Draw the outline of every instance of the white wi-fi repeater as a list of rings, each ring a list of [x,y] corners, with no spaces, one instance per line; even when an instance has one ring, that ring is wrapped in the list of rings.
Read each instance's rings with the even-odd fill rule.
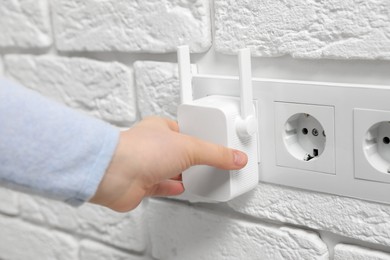
[[[228,201],[254,188],[258,183],[258,171],[257,122],[256,111],[253,99],[252,90],[251,57],[249,48],[241,49],[238,54],[239,68],[239,76],[240,98],[236,97],[220,95],[210,95],[193,101],[192,94],[192,81],[196,76],[191,71],[189,46],[179,46],[178,51],[178,58],[181,93],[181,104],[178,109],[178,122],[181,133],[193,136],[201,139],[245,152],[249,158],[246,166],[239,170],[225,170],[203,165],[194,166],[183,172],[183,184],[187,193],[193,196],[198,200],[206,202],[221,202]]]

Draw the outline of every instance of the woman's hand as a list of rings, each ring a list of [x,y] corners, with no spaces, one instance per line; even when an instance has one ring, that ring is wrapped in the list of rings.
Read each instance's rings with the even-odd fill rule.
[[[224,169],[239,169],[245,166],[247,162],[247,157],[244,153],[218,145],[206,142],[196,138],[179,133],[177,122],[157,117],[148,117],[128,130],[121,133],[119,142],[111,162],[95,194],[90,201],[110,208],[116,211],[124,212],[136,208],[145,196],[172,196],[181,194],[184,190],[181,180],[181,173],[189,167],[202,164]]]

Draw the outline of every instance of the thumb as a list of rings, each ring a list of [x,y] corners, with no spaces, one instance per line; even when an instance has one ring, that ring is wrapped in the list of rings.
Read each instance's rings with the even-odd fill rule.
[[[192,165],[207,165],[222,169],[228,170],[232,169],[240,169],[244,167],[247,163],[248,159],[246,154],[240,151],[232,149],[219,145],[207,142],[193,137],[188,137],[192,139],[189,149],[193,152],[190,153],[191,158],[190,159]]]

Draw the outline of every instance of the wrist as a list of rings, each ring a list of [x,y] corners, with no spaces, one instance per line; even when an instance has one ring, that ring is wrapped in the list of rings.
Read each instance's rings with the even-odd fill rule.
[[[129,144],[129,137],[127,131],[125,131],[120,133],[119,141],[111,160],[111,161],[98,187],[96,192],[89,202],[105,206],[117,211],[127,211],[136,207],[139,204],[133,194],[128,194],[140,190],[139,182],[136,178],[136,174],[131,169],[131,150]],[[126,202],[123,198],[127,198]]]

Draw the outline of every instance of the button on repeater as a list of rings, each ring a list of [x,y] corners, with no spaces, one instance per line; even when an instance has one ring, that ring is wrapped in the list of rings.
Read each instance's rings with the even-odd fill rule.
[[[181,133],[197,137],[201,139],[245,152],[248,156],[248,164],[240,170],[223,170],[203,165],[194,166],[183,172],[183,184],[187,193],[191,194],[198,200],[206,202],[221,202],[228,201],[254,188],[258,183],[258,174],[257,119],[255,114],[256,110],[253,102],[251,68],[251,58],[249,48],[241,49],[238,54],[239,68],[239,76],[240,97],[236,97],[220,95],[211,95],[196,100],[192,100],[192,82],[196,75],[192,75],[189,50],[188,46],[179,46],[178,51],[179,72],[181,92],[181,104],[178,109],[178,122]]]

